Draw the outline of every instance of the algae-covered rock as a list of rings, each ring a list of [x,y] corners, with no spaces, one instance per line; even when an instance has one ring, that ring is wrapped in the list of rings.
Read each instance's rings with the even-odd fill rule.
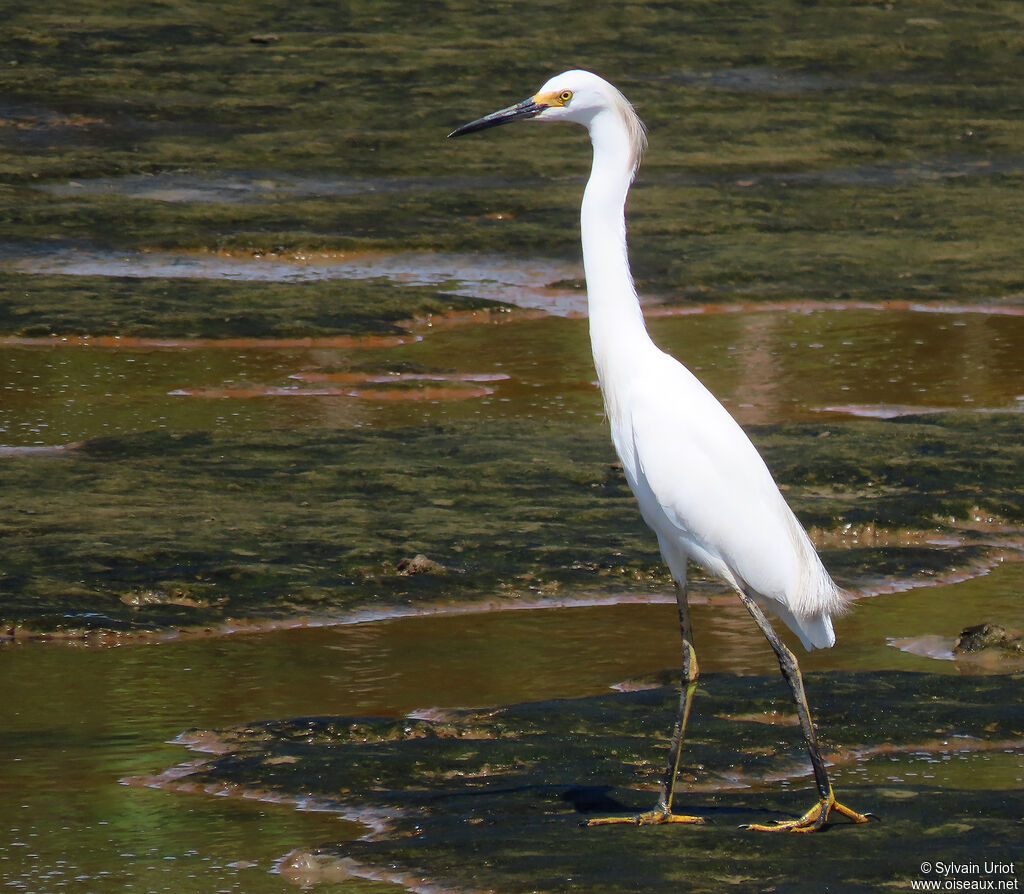
[[[953,651],[959,654],[974,653],[989,649],[1002,650],[1018,656],[1024,656],[1024,641],[1019,633],[1011,633],[998,624],[985,623],[963,629],[955,644]]]
[[[309,718],[269,721],[214,733],[188,732],[182,739],[218,756],[136,782],[320,806],[369,823],[375,830],[356,842],[332,843],[291,855],[284,868],[314,869],[438,885],[446,890],[635,892],[640,890],[869,891],[883,884],[910,884],[926,859],[953,862],[1005,859],[1018,847],[1024,796],[1020,791],[966,791],[943,762],[1000,753],[1024,762],[1024,714],[1019,705],[1020,677],[952,677],[886,672],[812,675],[806,680],[839,796],[849,807],[878,814],[880,821],[854,826],[837,819],[824,835],[773,835],[740,831],[739,824],[789,818],[809,807],[816,799],[798,728],[770,722],[778,709],[788,710],[786,688],[779,678],[709,677],[700,679],[683,760],[676,809],[705,816],[706,826],[580,828],[581,821],[598,814],[636,812],[652,805],[678,694],[672,687],[587,698],[530,703],[486,710],[434,712],[428,718]]]
[[[417,554],[416,556],[403,558],[397,564],[397,569],[400,574],[407,575],[432,574],[439,575],[447,574],[448,570],[441,563],[437,562],[422,554]]]

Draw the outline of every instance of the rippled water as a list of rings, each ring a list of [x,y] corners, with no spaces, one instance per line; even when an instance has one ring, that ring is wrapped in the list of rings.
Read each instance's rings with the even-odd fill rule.
[[[361,829],[328,816],[265,804],[182,795],[118,785],[122,776],[154,772],[188,757],[180,747],[159,746],[188,727],[224,726],[267,718],[311,715],[400,714],[436,706],[477,706],[606,691],[608,684],[677,663],[673,607],[669,605],[637,605],[381,621],[350,626],[101,649],[55,648],[35,643],[8,650],[3,656],[6,697],[0,712],[4,733],[5,784],[0,791],[0,873],[11,890],[184,890],[273,891],[288,887],[268,874],[274,860],[292,848],[361,834]],[[888,646],[882,633],[948,630],[974,619],[978,605],[1024,626],[1024,612],[1016,595],[1024,582],[1019,563],[957,587],[926,588],[894,599],[870,599],[837,625],[839,646],[803,659],[805,669],[880,668],[956,672],[953,663],[923,658]],[[693,616],[704,672],[772,673],[775,660],[740,608],[697,605]],[[1024,770],[1020,755],[938,755],[928,762],[893,760],[889,780],[997,788],[1021,782]],[[862,771],[851,766],[844,774],[867,783]],[[826,731],[827,739],[841,738],[841,731]]]

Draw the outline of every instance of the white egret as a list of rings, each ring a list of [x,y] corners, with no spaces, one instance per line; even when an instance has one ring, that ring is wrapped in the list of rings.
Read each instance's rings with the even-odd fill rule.
[[[796,658],[774,631],[761,605],[786,622],[807,649],[830,647],[836,642],[830,616],[843,610],[848,597],[831,579],[801,524],[787,505],[758,451],[726,409],[683,364],[659,349],[649,337],[628,264],[624,205],[646,144],[645,128],[628,101],[613,85],[588,71],[572,70],[553,77],[533,97],[457,128],[451,138],[521,119],[574,122],[588,128],[593,147],[593,164],[581,208],[581,235],[588,296],[591,344],[614,445],[645,522],[653,529],[675,582],[683,651],[683,687],[660,797],[654,809],[638,816],[593,818],[588,824],[702,822],[702,818],[673,813],[672,803],[687,721],[698,674],[686,592],[687,563],[691,560],[728,582],[777,654],[782,674],[791,687],[820,796],[817,804],[796,820],[746,827],[766,831],[815,831],[825,826],[832,810],[858,823],[869,818],[837,803],[819,749]]]

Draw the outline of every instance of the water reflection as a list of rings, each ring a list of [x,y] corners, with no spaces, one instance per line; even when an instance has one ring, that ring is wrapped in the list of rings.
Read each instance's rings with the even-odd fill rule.
[[[1020,409],[1020,345],[1024,336],[1024,317],[975,313],[851,310],[840,312],[741,314],[737,320],[713,318],[657,319],[650,327],[661,343],[682,358],[693,358],[692,366],[743,422],[769,422],[811,417],[810,413],[853,405],[882,408],[910,403],[931,409]]]
[[[2,103],[5,156],[4,218],[12,228],[2,261],[28,271],[153,277],[300,280],[376,276],[573,315],[582,309],[581,291],[551,283],[580,276],[576,264],[510,263],[500,251],[575,257],[573,229],[585,154],[580,135],[523,134],[511,159],[445,146],[442,135],[482,93],[539,82],[535,62],[564,52],[566,7],[538,3],[525,18],[502,6],[371,4],[272,4],[225,4],[214,28],[199,5],[153,4],[154,14],[55,17],[45,4],[12,4],[11,91],[36,98]],[[734,280],[770,294],[832,294],[836,278],[857,297],[909,284],[873,274],[906,262],[931,294],[993,296],[1018,290],[1018,236],[1019,120],[1011,12],[948,7],[935,27],[910,24],[900,6],[806,9],[783,42],[768,40],[771,16],[730,17],[724,28],[710,5],[660,4],[593,15],[574,37],[581,63],[617,71],[659,135],[635,196],[638,247],[680,282],[729,294]],[[672,607],[668,604],[422,619],[106,649],[21,645],[0,650],[0,878],[10,890],[284,891],[292,888],[268,874],[272,859],[294,846],[359,834],[336,821],[280,808],[118,786],[118,777],[160,770],[184,756],[181,748],[159,745],[187,728],[303,714],[399,713],[426,706],[478,705],[600,691],[616,680],[659,670],[678,661]],[[423,421],[570,418],[606,439],[584,320],[563,318],[432,329],[420,343],[367,346],[0,343],[0,446],[50,448],[91,437],[149,431],[385,428]],[[1021,402],[1021,320],[975,313],[849,308],[811,314],[746,307],[743,312],[651,319],[657,340],[690,364],[744,423],[893,414],[911,408],[1017,409]],[[839,647],[807,657],[808,669],[889,667],[959,673],[963,666],[890,647],[888,638],[955,635],[958,627],[990,619],[1022,627],[1020,564],[959,584],[864,601],[838,624]],[[488,375],[491,392],[463,400],[383,401],[317,391],[316,375],[401,372],[410,369]],[[775,672],[773,657],[740,610],[726,601],[694,608],[697,643],[706,671]],[[27,307],[29,272],[10,276],[10,331],[60,331],[65,280],[52,277],[35,295],[52,303]],[[275,246],[362,244],[446,250],[301,260],[265,254]],[[214,246],[226,244],[263,249],[259,259],[118,250],[123,245]],[[993,758],[965,765],[962,784],[1018,784],[1020,773]],[[249,43],[244,36],[272,21],[286,39],[277,47]],[[932,781],[930,769],[892,763],[892,779]],[[106,240],[113,250],[62,251],[73,239]],[[457,255],[472,239],[484,257]]]
[[[179,430],[209,428],[245,430],[272,427],[341,427],[397,425],[424,419],[579,413],[599,424],[600,400],[595,388],[585,320],[496,318],[480,325],[431,328],[421,340],[392,342],[374,348],[255,344],[235,350],[184,341],[170,348],[101,344],[0,344],[0,443],[10,446],[61,445],[88,437],[160,428]],[[915,411],[937,411],[958,408],[1020,411],[1024,398],[1020,388],[1024,316],[851,309],[808,313],[778,311],[654,317],[649,325],[658,343],[685,361],[744,424],[817,419],[824,413],[889,417]],[[465,380],[463,387],[416,394],[377,393],[342,382],[345,377],[398,383],[410,368],[423,378],[405,383],[428,389],[431,376]]]

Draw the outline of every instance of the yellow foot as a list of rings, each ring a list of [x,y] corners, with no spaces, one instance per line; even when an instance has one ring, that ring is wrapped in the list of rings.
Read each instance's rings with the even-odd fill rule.
[[[704,824],[704,817],[676,814],[663,810],[656,809],[637,815],[593,818],[588,820],[583,824],[589,827],[594,826],[622,824],[637,825],[653,825],[671,823],[694,824]]]
[[[752,824],[745,825],[740,828],[749,830],[775,832],[787,832],[807,833],[819,831],[827,824],[830,813],[834,811],[856,823],[864,823],[878,818],[871,814],[860,814],[836,801],[830,788],[828,798],[821,801],[796,820],[778,822],[772,825]]]

